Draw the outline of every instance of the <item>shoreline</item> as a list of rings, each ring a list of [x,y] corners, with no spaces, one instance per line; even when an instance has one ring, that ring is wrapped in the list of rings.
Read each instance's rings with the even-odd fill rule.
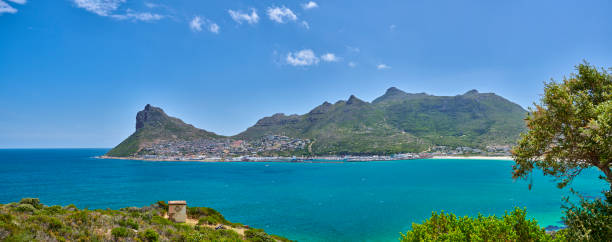
[[[447,159],[466,160],[504,160],[513,161],[513,158],[510,156],[434,156],[428,159]]]
[[[207,160],[185,159],[154,159],[131,157],[122,157],[100,156],[96,156],[92,158],[101,159],[105,159],[128,160],[144,161],[159,162],[192,162],[215,163],[220,163],[243,162],[267,162],[296,163],[340,163],[351,162],[353,161],[337,160],[325,160],[321,159],[317,160],[293,160],[290,158],[286,158],[275,160],[238,160],[240,161],[232,160]]]
[[[338,159],[334,160],[328,159],[321,159],[313,158],[304,160],[302,159],[293,159],[289,157],[281,157],[276,159],[264,160],[266,159],[258,160],[216,160],[194,159],[178,159],[174,158],[170,159],[155,159],[132,157],[121,157],[101,156],[97,156],[93,158],[102,159],[131,160],[146,161],[173,162],[206,162],[210,163],[221,162],[272,162],[295,163],[341,163],[364,162],[390,161],[413,160],[415,158],[409,159],[384,159],[376,160],[378,159],[366,160],[354,160]],[[462,160],[496,160],[513,161],[512,157],[508,156],[432,156],[430,157],[416,158],[417,159],[432,159],[437,160],[441,159]]]

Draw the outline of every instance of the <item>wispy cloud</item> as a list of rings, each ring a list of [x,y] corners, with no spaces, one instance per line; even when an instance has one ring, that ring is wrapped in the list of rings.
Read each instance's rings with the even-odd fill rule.
[[[149,2],[145,2],[144,5],[149,8],[155,8],[161,6],[158,4]]]
[[[376,66],[378,70],[392,69],[391,68],[391,67],[385,64],[381,64],[383,63],[379,64]]]
[[[0,0],[0,15],[1,15],[5,13],[9,13],[13,14],[17,12],[17,9],[14,8],[5,2]]]
[[[349,52],[359,53],[360,51],[361,50],[357,47],[347,46],[346,47]]]
[[[311,49],[305,49],[295,52],[291,52],[287,54],[286,58],[286,62],[291,65],[294,66],[309,66],[318,64],[319,60],[319,59],[314,53]]]
[[[389,26],[389,30],[391,31],[395,31],[395,30],[397,26],[394,24],[393,24]]]
[[[271,7],[267,9],[267,13],[270,19],[278,23],[284,23],[290,21],[296,21],[298,17],[294,14],[292,10],[283,6],[284,7]]]
[[[73,0],[77,7],[85,9],[87,11],[91,12],[100,16],[110,17],[119,20],[128,20],[137,21],[150,22],[162,19],[166,16],[160,14],[148,12],[143,12],[135,11],[131,9],[127,9],[124,13],[116,13],[120,6],[127,1],[125,0]],[[151,8],[154,6],[146,5]]]
[[[237,11],[232,10],[228,10],[229,15],[230,15],[233,20],[240,24],[245,21],[250,24],[254,24],[258,23],[259,19],[256,9],[252,8],[251,10],[251,14],[245,13],[239,10]]]
[[[322,54],[321,58],[323,61],[328,62],[336,62],[340,60],[341,59],[334,54],[332,53],[327,53],[323,55]]]
[[[302,21],[301,23],[304,28],[309,29],[310,29],[309,23],[306,21]]]
[[[77,7],[82,8],[88,11],[96,14],[102,16],[108,16],[114,11],[119,8],[120,5],[126,2],[126,0],[73,0]]]
[[[205,25],[208,30],[213,33],[218,34],[220,29],[220,28],[217,24],[210,20],[203,18],[199,16],[195,16],[189,23],[189,26],[191,30],[195,32],[199,32],[203,30],[202,26]]]
[[[26,0],[9,0],[7,1],[19,4],[23,4],[22,5],[26,3],[28,1]]]
[[[356,67],[357,65],[357,63],[351,61],[351,62],[348,63],[348,66],[352,68]]]
[[[310,9],[317,8],[318,6],[318,4],[317,3],[313,1],[309,1],[309,2],[302,4],[302,8],[307,10]]]
[[[17,12],[18,12],[18,10],[7,3],[7,2],[0,0],[0,15],[2,15],[4,13],[9,13],[13,14]],[[23,5],[24,4],[28,1],[26,0],[7,0],[10,2]]]
[[[165,17],[163,15],[147,12],[135,12],[129,9],[128,9],[126,13],[124,14],[115,14],[109,15],[113,18],[121,20],[125,20],[142,21],[147,22],[159,20]]]

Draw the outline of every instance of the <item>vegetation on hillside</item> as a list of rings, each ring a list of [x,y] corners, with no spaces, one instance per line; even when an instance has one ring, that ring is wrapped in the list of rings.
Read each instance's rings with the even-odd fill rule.
[[[77,209],[74,205],[62,206],[47,206],[40,203],[39,199],[31,198],[24,198],[18,203],[0,204],[0,241],[7,241],[258,241],[288,241],[287,239],[277,236],[266,234],[263,230],[250,228],[236,223],[229,222],[218,212],[211,208],[199,207],[188,207],[187,215],[189,219],[197,221],[197,224],[175,223],[164,217],[168,205],[164,202],[159,202],[150,206],[141,208],[131,207],[118,210],[102,209],[93,210]],[[225,228],[215,230],[220,224]]]
[[[431,218],[420,224],[412,223],[412,229],[405,234],[401,234],[401,241],[405,242],[418,241],[565,241],[565,237],[564,233],[557,233],[553,235],[547,234],[544,229],[539,226],[535,220],[530,220],[526,219],[526,210],[516,208],[511,212],[506,214],[502,217],[478,215],[476,218],[468,217],[458,217],[451,213],[437,213],[433,212]]]
[[[434,96],[425,94],[408,94],[396,88],[390,88],[384,95],[369,103],[352,96],[346,101],[339,101],[334,104],[326,102],[304,115],[289,115],[278,114],[261,119],[255,125],[235,137],[249,139],[271,134],[278,134],[314,140],[312,147],[312,155],[328,154],[387,154],[422,151],[434,145],[481,147],[488,145],[504,145],[513,144],[525,128],[522,120],[526,112],[520,106],[494,94],[471,91],[465,94],[451,97]]]

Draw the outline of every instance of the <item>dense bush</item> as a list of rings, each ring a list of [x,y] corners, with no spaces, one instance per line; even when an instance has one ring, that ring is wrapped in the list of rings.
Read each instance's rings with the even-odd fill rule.
[[[131,231],[128,229],[124,227],[116,227],[111,230],[111,235],[116,238],[120,238],[127,237],[129,236]]]
[[[526,210],[515,208],[511,213],[506,212],[504,216],[500,218],[495,216],[486,216],[479,215],[475,218],[469,217],[458,217],[453,214],[440,213],[440,214],[433,212],[431,218],[426,220],[423,224],[419,224],[413,223],[412,230],[405,234],[401,234],[401,241],[547,241],[562,240],[561,236],[554,238],[546,233],[543,228],[540,228],[535,220],[526,220]]]
[[[123,227],[132,228],[130,229],[138,230],[139,226],[138,223],[133,220],[128,218],[129,219],[119,221],[119,225]]]
[[[253,241],[260,242],[273,242],[275,241],[273,237],[265,233],[263,230],[259,229],[250,229],[246,231],[245,232],[245,236],[251,240]]]
[[[219,223],[219,221],[213,217],[209,216],[205,216],[207,217],[200,218],[198,222],[198,224],[201,224],[214,225]]]
[[[15,209],[16,211],[21,212],[27,212],[31,213],[35,211],[36,211],[36,209],[33,205],[29,204],[19,204]]]
[[[604,192],[605,199],[596,199],[591,201],[581,198],[580,205],[578,206],[570,203],[570,206],[566,208],[563,220],[567,227],[564,231],[568,238],[571,238],[580,241],[608,241],[612,240],[612,191]]]
[[[152,229],[148,229],[146,230],[140,234],[141,239],[144,241],[154,242],[159,241],[159,234],[154,230]]]
[[[38,198],[24,198],[18,203],[23,204],[29,204],[33,206],[34,208],[39,209],[43,208],[43,206]]]

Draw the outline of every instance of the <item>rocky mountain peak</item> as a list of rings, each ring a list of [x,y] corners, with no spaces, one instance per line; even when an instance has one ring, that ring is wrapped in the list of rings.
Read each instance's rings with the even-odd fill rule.
[[[474,89],[473,89],[469,91],[464,94],[465,95],[472,95],[479,94],[478,90]]]
[[[165,113],[161,108],[155,107],[149,104],[147,104],[144,109],[144,110],[138,112],[136,118],[136,128],[137,130],[142,128],[148,123],[152,124],[153,123],[157,123],[163,120],[168,119],[168,117]]]
[[[348,104],[346,105],[351,105],[356,104],[363,103],[365,102],[361,100],[356,97],[357,96],[351,95],[346,103]]]
[[[384,95],[390,95],[401,94],[405,94],[405,92],[395,87],[391,87],[387,89]]]

